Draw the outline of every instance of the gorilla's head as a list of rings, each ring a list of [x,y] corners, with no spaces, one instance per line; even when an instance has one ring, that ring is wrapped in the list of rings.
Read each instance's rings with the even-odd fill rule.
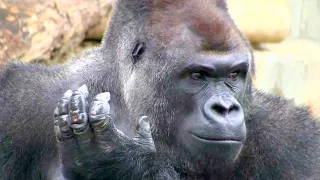
[[[152,121],[153,134],[157,148],[171,152],[181,160],[188,162],[213,163],[211,162],[232,163],[236,159],[241,150],[246,137],[246,131],[244,111],[251,94],[251,79],[253,75],[253,66],[251,49],[228,14],[226,5],[223,0],[148,0],[126,1],[119,0],[109,30],[105,35],[106,39],[102,44],[113,50],[113,56],[118,64],[122,83],[125,102],[133,119],[138,119],[139,116],[148,115]]]

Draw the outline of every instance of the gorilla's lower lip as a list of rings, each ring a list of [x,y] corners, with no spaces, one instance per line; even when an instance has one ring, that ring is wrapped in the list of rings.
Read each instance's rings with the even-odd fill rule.
[[[192,133],[190,133],[189,140],[192,145],[191,148],[189,145],[189,148],[195,156],[196,157],[201,159],[202,158],[210,157],[211,158],[216,159],[219,161],[227,162],[228,163],[233,162],[237,158],[239,153],[240,153],[243,146],[243,142],[244,141],[238,140],[242,138],[237,139],[238,137],[220,137],[208,136],[203,137]]]
[[[206,137],[202,137],[192,133],[190,134],[197,139],[198,139],[205,142],[212,143],[216,142],[223,143],[242,143],[242,141],[237,139],[229,138],[225,138],[209,137],[211,138]]]

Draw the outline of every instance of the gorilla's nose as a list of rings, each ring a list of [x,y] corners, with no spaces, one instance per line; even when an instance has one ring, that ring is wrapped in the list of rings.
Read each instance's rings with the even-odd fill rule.
[[[223,121],[230,121],[230,123],[234,124],[243,123],[244,117],[243,111],[241,105],[234,97],[230,96],[228,97],[215,97],[208,100],[205,104],[204,108],[204,112],[208,119],[208,120],[223,123]]]
[[[221,100],[222,101],[218,101],[214,103],[213,104],[211,108],[213,112],[219,115],[224,116],[228,116],[230,114],[238,113],[236,112],[239,110],[239,106],[230,102],[231,101],[227,101]]]

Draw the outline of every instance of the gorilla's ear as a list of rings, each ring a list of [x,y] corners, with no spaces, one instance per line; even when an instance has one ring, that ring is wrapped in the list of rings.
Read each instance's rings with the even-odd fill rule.
[[[131,57],[133,62],[133,64],[136,64],[139,60],[140,62],[140,60],[142,56],[145,51],[145,43],[141,42],[137,42],[135,46],[132,51]]]

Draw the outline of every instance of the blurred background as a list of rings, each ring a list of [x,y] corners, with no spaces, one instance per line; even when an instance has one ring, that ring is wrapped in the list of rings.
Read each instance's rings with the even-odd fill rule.
[[[320,116],[320,0],[227,0],[231,15],[242,32],[246,35],[253,47],[256,59],[257,75],[254,82],[257,88],[292,99],[297,105],[307,105],[316,115]],[[52,65],[63,62],[75,54],[79,53],[88,48],[99,44],[110,17],[115,0],[0,0],[0,67],[10,60],[18,59],[23,62],[34,63],[41,63],[47,65]]]

